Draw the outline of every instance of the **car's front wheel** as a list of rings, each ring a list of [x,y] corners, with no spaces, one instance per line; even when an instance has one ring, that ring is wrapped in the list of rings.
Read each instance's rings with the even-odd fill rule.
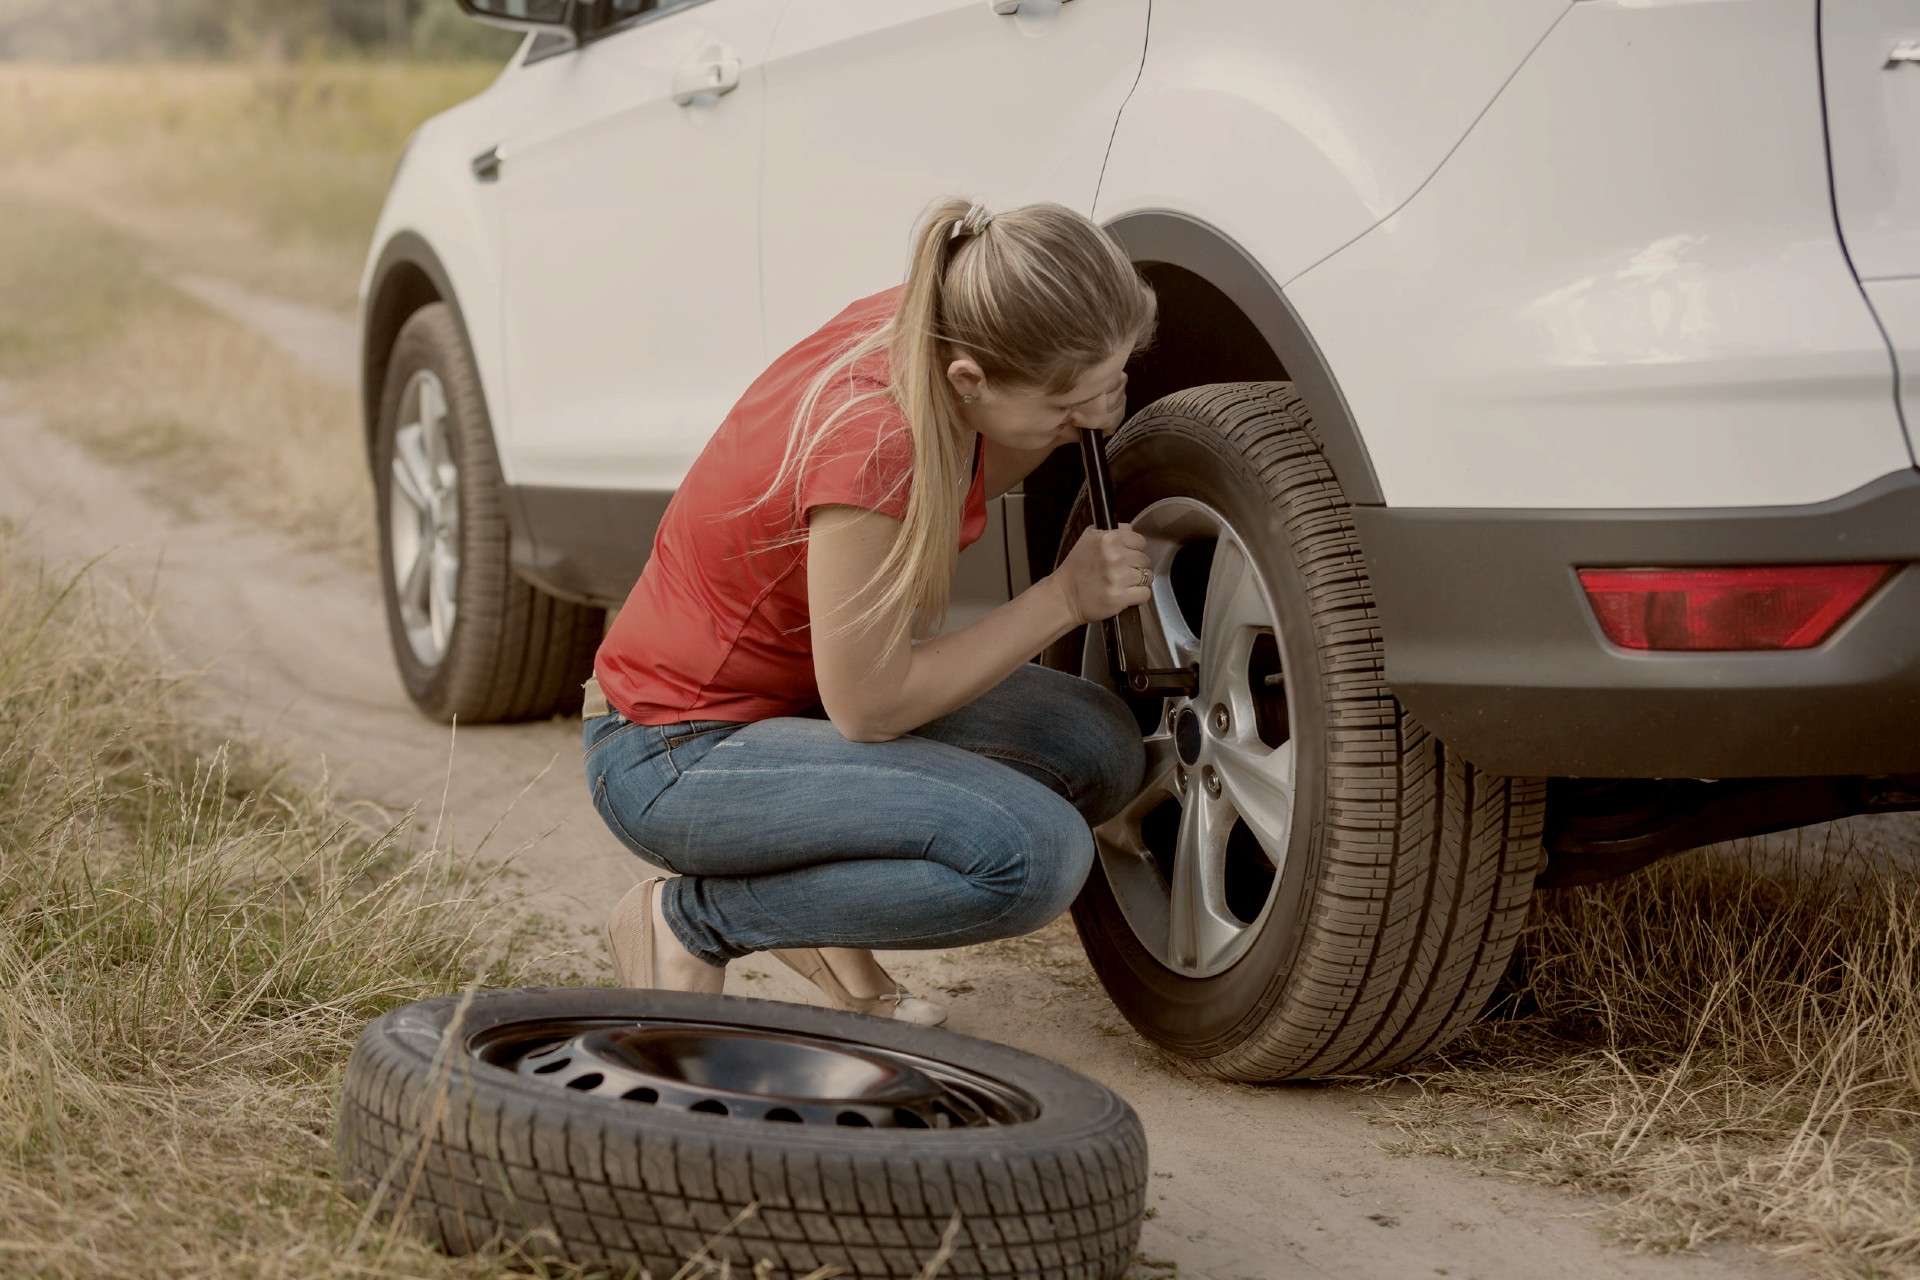
[[[1408,716],[1389,692],[1370,584],[1343,493],[1323,455],[1309,414],[1289,383],[1197,387],[1151,405],[1116,435],[1111,452],[1116,516],[1147,536],[1156,576],[1145,628],[1153,666],[1197,665],[1196,693],[1137,705],[1150,762],[1144,790],[1124,812],[1098,831],[1100,857],[1073,914],[1105,988],[1135,1027],[1165,1050],[1211,1074],[1255,1082],[1385,1069],[1434,1049],[1462,1029],[1484,1005],[1517,937],[1540,860],[1544,783],[1487,775],[1453,753]],[[1050,660],[1106,682],[1105,651],[1097,627],[1056,647]],[[1088,521],[1084,497],[1064,532],[1068,548]]]
[[[395,338],[382,398],[373,454],[383,589],[396,663],[409,696],[429,717],[470,723],[530,719],[577,709],[603,628],[604,611],[556,599],[517,577],[511,567],[504,490],[479,381],[452,310],[436,302],[411,315]]]

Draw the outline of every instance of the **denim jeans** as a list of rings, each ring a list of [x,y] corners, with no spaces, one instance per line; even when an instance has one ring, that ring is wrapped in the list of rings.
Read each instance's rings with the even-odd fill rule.
[[[1078,893],[1095,853],[1089,826],[1110,818],[1137,792],[1145,766],[1139,730],[1124,702],[1090,682],[1029,663],[984,696],[906,737],[879,743],[851,742],[825,719],[783,717],[748,723],[701,721],[649,727],[610,713],[584,724],[585,768],[595,807],[612,832],[639,858],[674,874],[662,887],[663,918],[688,950],[714,964],[771,948],[833,946],[908,949],[957,946],[1030,932],[1060,914]]]

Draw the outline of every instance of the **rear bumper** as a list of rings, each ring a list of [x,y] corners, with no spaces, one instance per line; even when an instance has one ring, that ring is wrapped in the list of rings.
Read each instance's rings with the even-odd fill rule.
[[[1353,512],[1375,586],[1390,685],[1413,715],[1478,766],[1498,773],[1538,776],[1729,778],[1920,772],[1920,563],[1920,472],[1903,470],[1831,501],[1807,506],[1720,510],[1470,510],[1364,507]],[[1794,652],[1697,654],[1628,652],[1604,639],[1577,581],[1576,568],[1873,561],[1902,561],[1903,567],[1821,647]]]

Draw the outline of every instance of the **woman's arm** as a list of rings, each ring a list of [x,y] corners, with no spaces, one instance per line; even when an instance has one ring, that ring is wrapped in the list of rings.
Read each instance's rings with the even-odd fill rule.
[[[812,511],[808,535],[808,586],[815,675],[829,720],[851,741],[883,741],[896,738],[979,697],[1048,645],[1075,628],[1112,615],[1150,597],[1139,572],[1148,565],[1144,538],[1124,525],[1113,531],[1087,530],[1058,569],[1019,596],[967,626],[915,645],[904,639],[889,645],[885,623],[850,628],[845,624],[864,605],[863,588],[874,579],[900,527],[897,519],[852,507],[828,506]]]

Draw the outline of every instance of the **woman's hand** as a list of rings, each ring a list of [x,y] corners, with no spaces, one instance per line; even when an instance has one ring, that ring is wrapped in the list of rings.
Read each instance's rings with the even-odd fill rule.
[[[1146,539],[1123,523],[1111,531],[1087,528],[1056,570],[1049,576],[1080,623],[1093,623],[1113,616],[1128,607],[1147,603],[1150,598],[1150,562],[1146,552]]]

